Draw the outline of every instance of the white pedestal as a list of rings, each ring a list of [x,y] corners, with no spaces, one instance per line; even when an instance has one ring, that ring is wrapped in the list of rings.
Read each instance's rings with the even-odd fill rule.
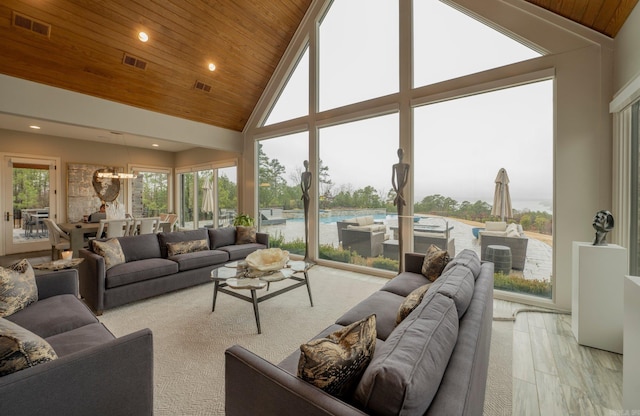
[[[624,298],[623,293],[624,279],[628,272],[627,250],[621,246],[610,244],[606,246],[593,246],[592,243],[573,242],[572,265],[572,330],[576,339],[579,344],[622,354],[623,350],[623,324],[624,320],[623,305]]]
[[[624,345],[623,368],[623,409],[631,411],[634,410],[640,410],[640,308],[640,277],[630,276],[626,276],[624,283]]]

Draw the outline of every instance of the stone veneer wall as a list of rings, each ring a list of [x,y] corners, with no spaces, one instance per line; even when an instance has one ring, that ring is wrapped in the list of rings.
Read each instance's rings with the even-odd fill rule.
[[[98,169],[107,168],[113,168],[102,165],[91,165],[87,164],[67,163],[67,222],[77,222],[82,221],[84,215],[89,215],[99,210],[101,204],[101,200],[95,191],[92,184],[93,173]],[[119,196],[114,203],[123,204],[123,184],[121,184],[121,188]]]

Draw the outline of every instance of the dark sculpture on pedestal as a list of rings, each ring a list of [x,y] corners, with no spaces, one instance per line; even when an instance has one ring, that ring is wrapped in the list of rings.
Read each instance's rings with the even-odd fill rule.
[[[394,201],[394,205],[397,206],[398,218],[398,247],[399,273],[404,270],[403,230],[403,209],[406,204],[404,197],[404,188],[408,181],[410,166],[402,161],[403,157],[403,149],[399,148],[397,152],[399,162],[393,165],[392,174],[392,185],[396,195]]]
[[[304,210],[305,236],[305,251],[304,262],[310,262],[308,253],[309,247],[308,239],[309,231],[309,220],[308,216],[310,203],[310,197],[309,192],[311,185],[312,177],[312,173],[308,171],[309,163],[306,159],[303,163],[305,170],[301,175],[301,185],[302,195],[301,199],[303,200]]]
[[[593,245],[607,245],[606,238],[607,233],[614,228],[614,219],[612,213],[606,210],[599,210],[595,215],[592,225],[596,231],[594,240]]]

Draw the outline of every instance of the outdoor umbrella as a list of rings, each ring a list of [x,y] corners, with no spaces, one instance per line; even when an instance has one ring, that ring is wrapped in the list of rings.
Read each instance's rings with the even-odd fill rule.
[[[500,216],[502,221],[513,216],[512,211],[511,200],[509,190],[509,179],[505,168],[501,168],[498,173],[495,182],[494,202],[492,208],[491,215]]]
[[[206,213],[209,212],[213,212],[215,208],[214,207],[214,202],[213,185],[210,178],[208,177],[203,180],[203,189],[204,193],[203,197],[202,212]]]

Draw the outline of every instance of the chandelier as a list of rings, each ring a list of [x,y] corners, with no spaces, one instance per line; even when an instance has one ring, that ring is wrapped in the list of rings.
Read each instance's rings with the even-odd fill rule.
[[[97,177],[99,178],[112,179],[133,179],[137,178],[137,174],[135,173],[131,173],[119,172],[114,168],[113,170],[109,171],[104,170],[102,171],[97,172]]]

